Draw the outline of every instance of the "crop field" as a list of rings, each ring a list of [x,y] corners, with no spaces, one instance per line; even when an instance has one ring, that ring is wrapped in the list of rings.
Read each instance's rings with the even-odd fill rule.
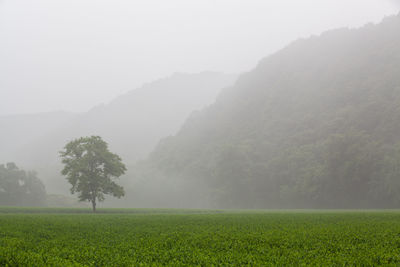
[[[0,208],[0,266],[163,266],[210,266],[214,265],[235,266],[277,266],[299,265],[342,266],[357,265],[362,266],[391,265],[396,266],[400,265],[400,212],[394,211],[233,211],[179,210],[146,210],[142,209],[122,210],[102,210],[94,215],[78,209],[46,209]]]

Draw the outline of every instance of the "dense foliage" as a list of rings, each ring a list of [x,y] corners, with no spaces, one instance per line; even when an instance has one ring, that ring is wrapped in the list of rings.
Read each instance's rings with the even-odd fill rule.
[[[204,185],[197,194],[202,200],[207,199],[210,204],[216,203],[217,207],[340,207],[400,207],[400,150],[400,15],[383,20],[381,24],[351,30],[343,29],[325,33],[320,36],[297,41],[275,54],[261,61],[256,69],[240,77],[236,85],[225,90],[211,107],[192,116],[176,136],[163,140],[151,156],[147,169],[155,169],[167,180],[178,180],[185,183],[202,181]]]
[[[309,266],[398,266],[400,262],[399,234],[400,228],[400,214],[396,212],[265,212],[186,214],[176,211],[169,214],[35,214],[0,214],[0,265],[5,266],[176,266]]]
[[[111,153],[108,149],[108,144],[98,136],[93,136],[89,137],[83,137],[70,141],[60,153],[64,167],[62,174],[66,176],[68,182],[72,185],[71,189],[71,193],[78,193],[78,197],[80,201],[88,201],[92,203],[93,211],[96,211],[96,201],[104,201],[105,195],[109,194],[119,198],[125,195],[123,187],[116,183],[115,179],[119,177],[125,173],[126,168],[121,159],[117,154]]]
[[[9,163],[5,164],[0,164],[0,206],[40,206],[46,204],[46,191],[44,186],[40,179],[38,179],[35,172],[29,171],[27,172],[18,168],[15,163]]]

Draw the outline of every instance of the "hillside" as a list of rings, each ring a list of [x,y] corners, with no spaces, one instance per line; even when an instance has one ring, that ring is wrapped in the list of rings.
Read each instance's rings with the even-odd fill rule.
[[[175,136],[163,140],[152,153],[148,161],[144,163],[142,176],[157,176],[155,184],[174,184],[168,188],[174,194],[165,193],[164,205],[225,207],[230,208],[339,208],[400,207],[400,177],[400,70],[400,15],[387,18],[381,23],[376,25],[371,24],[359,29],[340,29],[327,32],[322,35],[296,41],[280,51],[262,60],[254,70],[241,76],[234,86],[223,91],[212,106],[191,116]],[[140,181],[148,186],[152,184]]]
[[[5,162],[14,160],[17,156],[19,150],[23,150],[25,146],[44,136],[45,135],[57,130],[65,124],[74,119],[77,114],[62,112],[48,112],[50,113],[27,114],[0,116],[0,123],[1,127],[0,136],[0,162],[4,163]]]
[[[131,91],[113,100],[107,104],[96,107],[87,112],[73,115],[61,113],[1,117],[0,120],[7,131],[0,134],[3,145],[19,143],[21,146],[12,146],[0,151],[0,160],[5,161],[13,161],[27,169],[34,169],[45,183],[48,192],[69,194],[69,187],[64,178],[60,176],[61,165],[58,153],[69,140],[82,136],[99,135],[110,144],[110,149],[121,156],[128,167],[141,158],[145,158],[161,138],[175,134],[186,118],[194,111],[212,103],[215,99],[220,89],[232,85],[237,76],[212,72],[204,72],[196,74],[177,73],[166,78],[147,84],[140,88]],[[10,142],[10,138],[14,139]]]

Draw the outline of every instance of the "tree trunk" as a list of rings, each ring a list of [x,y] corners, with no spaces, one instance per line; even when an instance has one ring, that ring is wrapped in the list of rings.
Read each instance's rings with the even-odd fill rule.
[[[92,201],[92,209],[95,214],[96,211],[96,202],[94,198]]]

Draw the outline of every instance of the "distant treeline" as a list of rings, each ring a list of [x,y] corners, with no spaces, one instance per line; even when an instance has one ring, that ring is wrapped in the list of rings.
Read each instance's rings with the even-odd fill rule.
[[[0,164],[0,206],[42,206],[46,205],[46,192],[45,187],[41,180],[37,178],[36,173],[32,171],[25,171],[18,168],[15,163],[9,163],[5,164]]]

